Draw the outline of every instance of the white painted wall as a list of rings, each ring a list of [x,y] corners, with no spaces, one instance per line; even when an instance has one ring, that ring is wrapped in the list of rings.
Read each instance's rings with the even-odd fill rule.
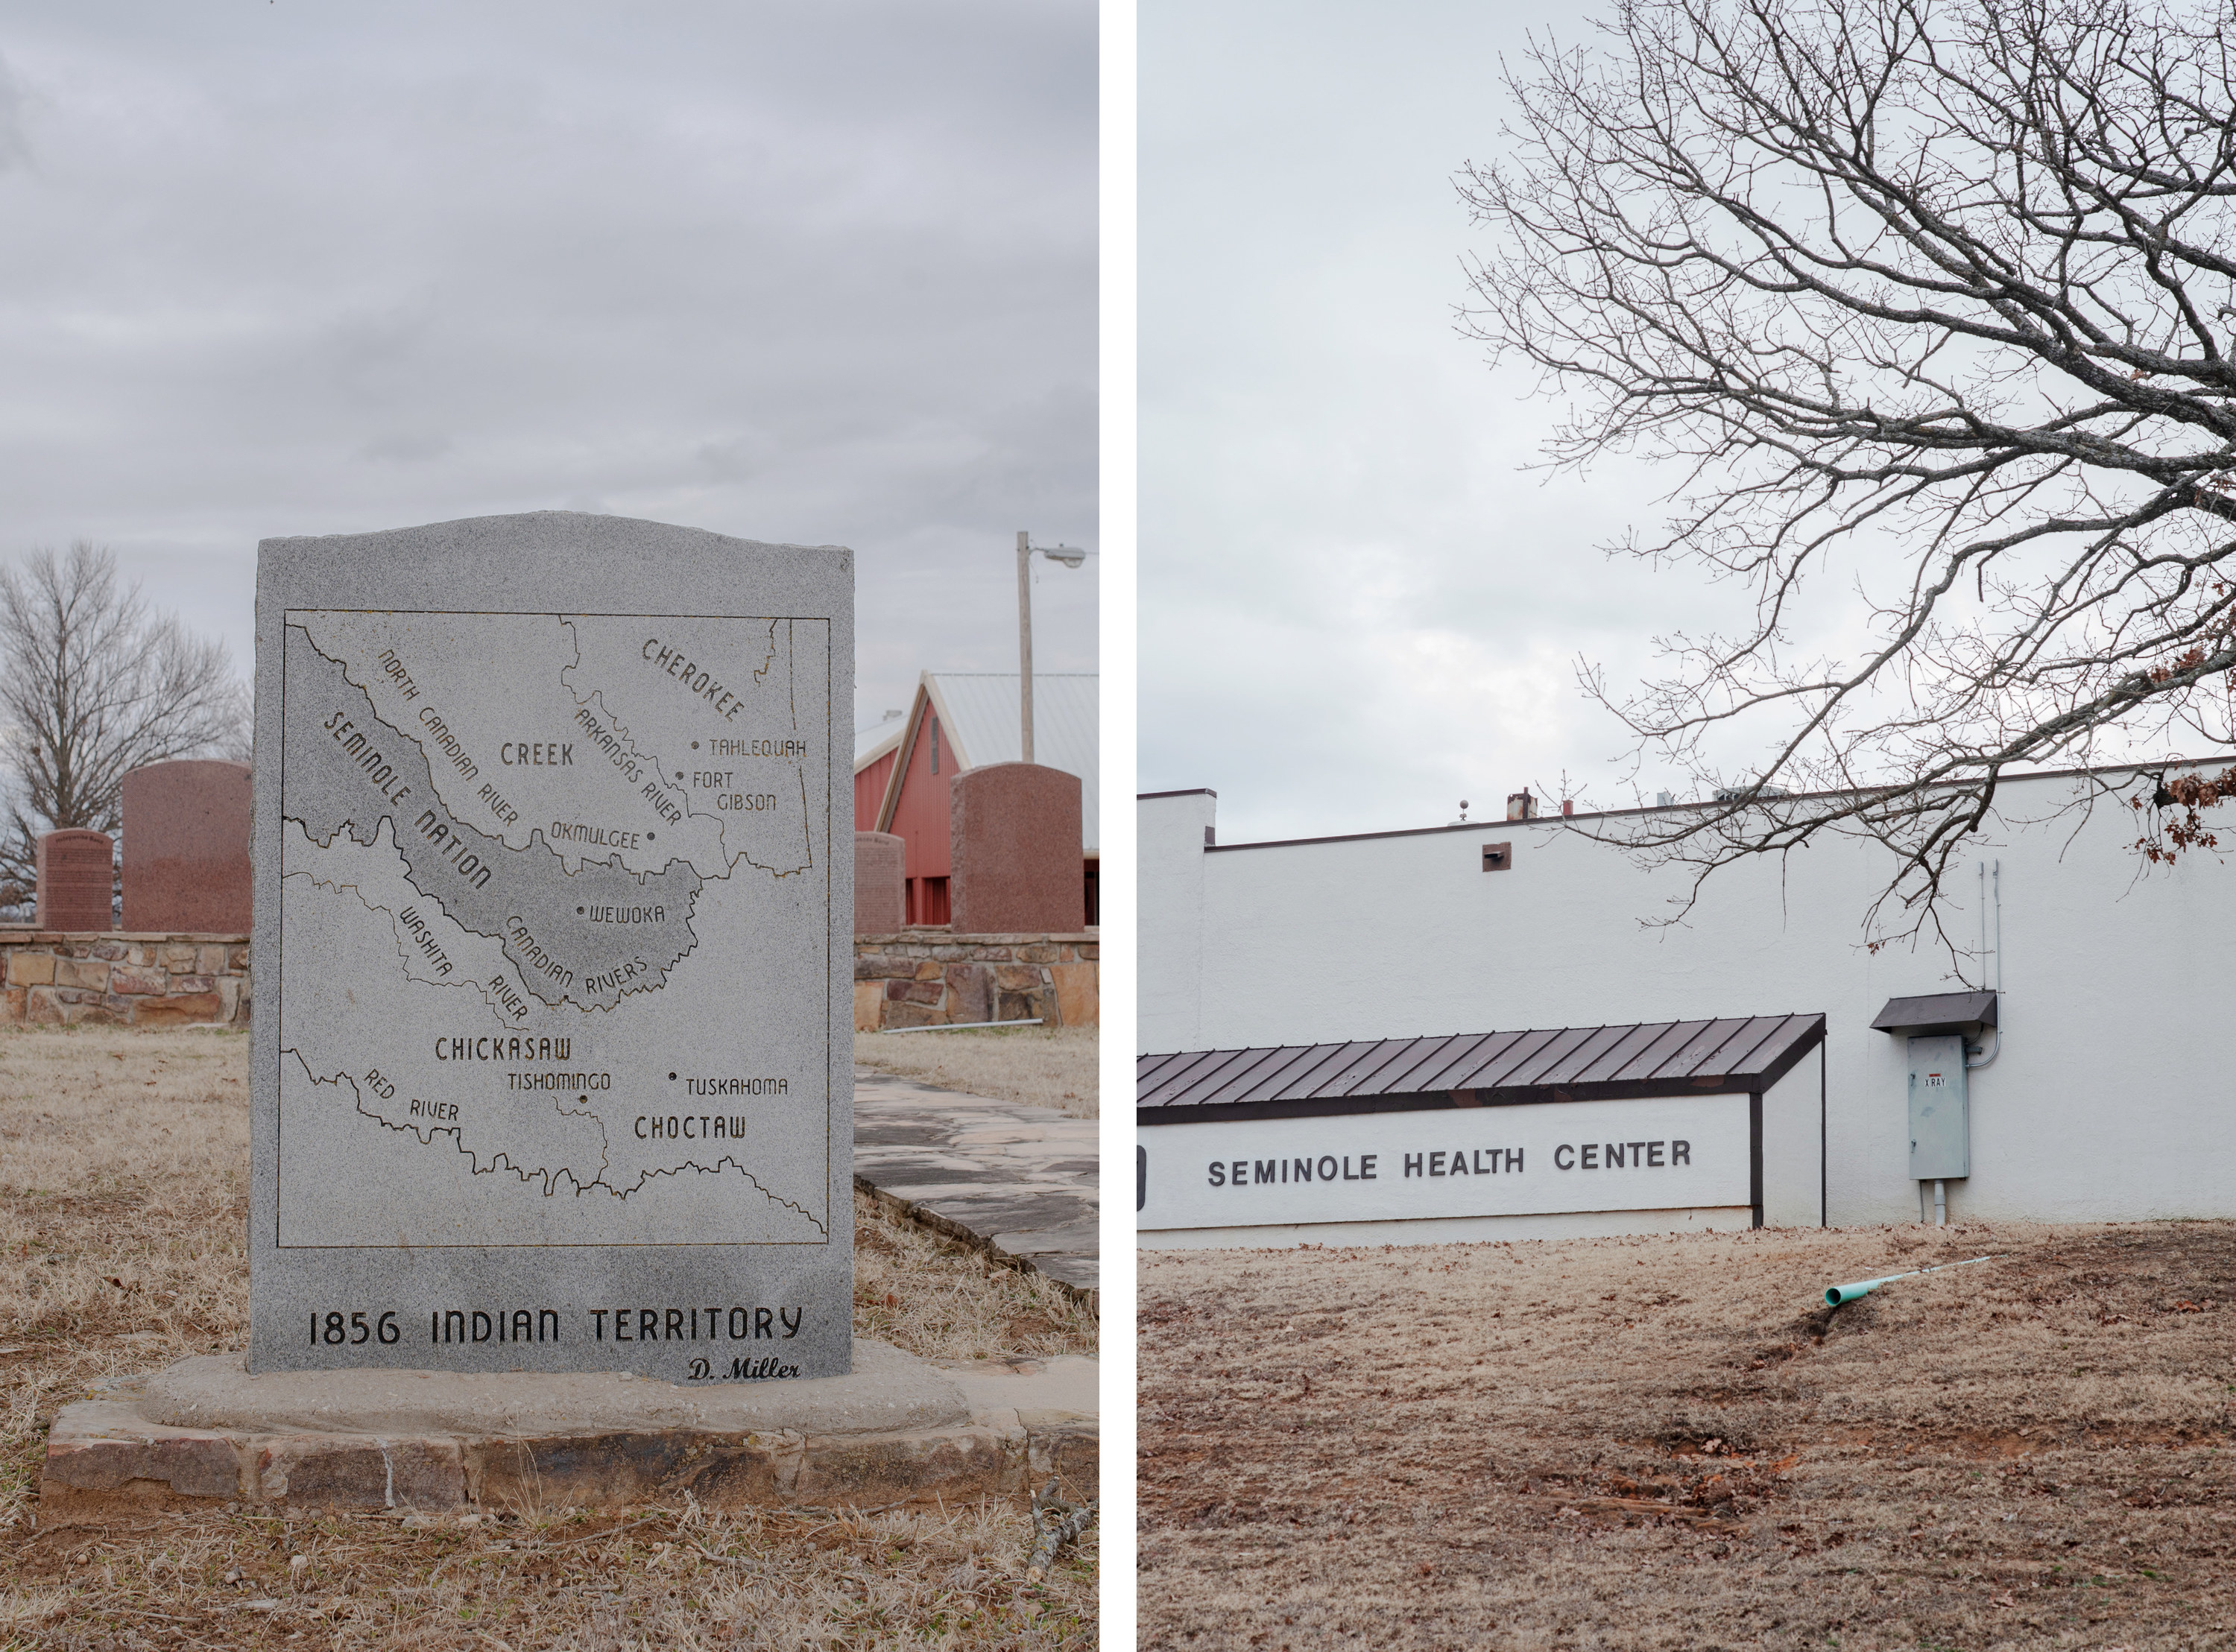
[[[1135,1133],[1148,1157],[1146,1196],[1136,1215],[1141,1230],[1354,1221],[1406,1222],[1473,1216],[1733,1207],[1751,1207],[1749,1098],[1697,1095],[1142,1126]]]
[[[1683,928],[1643,928],[1683,887],[1677,872],[1653,873],[1549,822],[1490,823],[1419,835],[1204,851],[1215,800],[1202,793],[1141,802],[1139,1048],[1149,1052],[1784,1013],[1825,1013],[1830,1217],[1834,1225],[1918,1219],[1917,1185],[1908,1178],[1904,1048],[1867,1025],[1890,997],[1959,989],[1946,957],[1926,946],[1866,952],[1859,925],[1885,870],[1878,850],[1843,842],[1719,874]],[[2040,822],[2073,793],[2069,778],[2006,783],[2004,813],[1979,853],[2003,864],[2002,1052],[1970,1075],[1973,1176],[1949,1189],[1951,1216],[2059,1221],[2236,1216],[2236,869],[2203,856],[2141,876],[2126,810]],[[1814,1148],[1815,1057],[1766,1098],[1766,1154],[1795,1161],[1770,1180],[1792,1189],[1800,1157]],[[1959,934],[1976,934],[1973,880],[1963,878],[1950,914]],[[1766,1219],[1785,1225],[1816,1220],[1802,1198],[1779,1198]],[[1512,840],[1513,869],[1483,874],[1480,845]]]
[[[1831,1167],[1828,1157],[1820,1154],[1820,1119],[1831,1112],[1829,1084],[1820,1082],[1820,1069],[1829,1079],[1829,1050],[1812,1050],[1763,1096],[1764,1221],[1770,1227],[1818,1226],[1820,1221]]]
[[[1137,1244],[1142,1249],[1285,1249],[1305,1246],[1474,1243],[1713,1232],[1739,1233],[1753,1228],[1751,1205],[1615,1211],[1448,1217],[1411,1220],[1350,1220],[1294,1224],[1139,1230]]]
[[[1137,970],[1137,1027],[1154,1026],[1168,1044],[1141,1046],[1144,1050],[1209,1048],[1198,1041],[1203,993],[1201,955],[1207,836],[1215,824],[1216,795],[1207,790],[1176,793],[1143,800],[1138,805],[1136,853],[1141,899],[1136,917],[1137,947],[1142,958],[1155,957],[1158,965]]]

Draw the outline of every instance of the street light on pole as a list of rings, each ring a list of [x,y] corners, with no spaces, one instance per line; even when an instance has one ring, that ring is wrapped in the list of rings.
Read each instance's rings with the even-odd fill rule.
[[[1034,547],[1027,531],[1020,530],[1016,535],[1021,672],[1021,739],[1022,762],[1034,763],[1033,671],[1029,587],[1029,561],[1036,554],[1074,569],[1081,567],[1088,552],[1067,546]]]

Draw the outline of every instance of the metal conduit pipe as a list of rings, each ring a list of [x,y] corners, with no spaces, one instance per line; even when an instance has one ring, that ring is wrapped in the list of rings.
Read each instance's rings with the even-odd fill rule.
[[[1994,1031],[1994,1043],[1981,1060],[1966,1062],[1968,1068],[1976,1070],[1990,1065],[2000,1053],[2003,995],[2000,897],[2000,859],[1991,863],[1984,861],[1977,864],[1981,884],[1980,916],[1983,962],[1983,987],[1986,986],[1985,958],[1989,950],[1989,917],[1990,903],[1994,912],[1994,990],[1996,995],[1998,1025]],[[1990,878],[1992,882],[1992,902],[1990,897]]]

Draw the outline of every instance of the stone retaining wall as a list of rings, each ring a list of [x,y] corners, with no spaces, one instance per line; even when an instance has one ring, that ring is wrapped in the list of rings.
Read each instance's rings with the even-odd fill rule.
[[[855,1027],[860,1032],[915,1026],[1039,1019],[1046,1026],[1085,1026],[1099,1022],[1099,929],[1070,934],[957,934],[944,927],[919,927],[892,934],[855,936]]]
[[[4,999],[0,999],[0,1020],[16,1023],[153,1026],[247,1024],[252,1010],[248,937],[243,934],[109,932],[67,933],[13,928],[0,930],[0,962],[4,962]]]
[[[246,935],[108,932],[62,933],[0,928],[0,963],[5,963],[0,1021],[63,1025],[92,1024],[149,1026],[248,1022],[253,995]],[[985,1021],[1041,1019],[1047,1026],[1086,1026],[1099,1021],[1099,930],[1068,934],[957,934],[937,926],[855,938],[855,1025],[858,1031]]]

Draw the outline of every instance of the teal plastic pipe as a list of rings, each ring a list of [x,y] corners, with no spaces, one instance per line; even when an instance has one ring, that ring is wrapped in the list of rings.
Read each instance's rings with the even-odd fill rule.
[[[1901,1279],[1995,1259],[1989,1255],[1877,1278],[1828,1287],[1824,1295],[1826,1305],[1833,1308],[1859,1298],[1884,1285]]]

